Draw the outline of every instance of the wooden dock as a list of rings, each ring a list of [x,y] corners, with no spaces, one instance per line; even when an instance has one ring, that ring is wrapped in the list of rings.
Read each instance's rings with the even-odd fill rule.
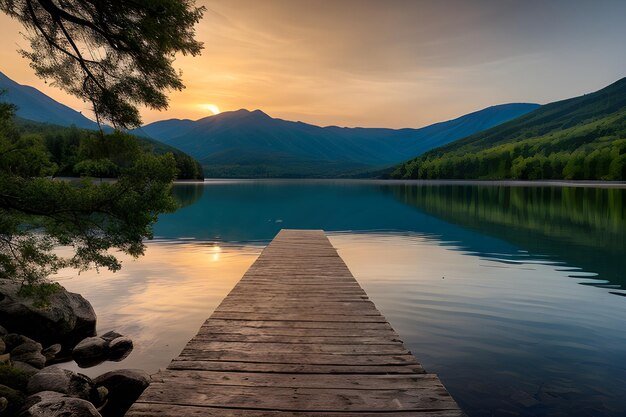
[[[166,417],[345,417],[384,416],[395,417],[422,416],[462,416],[462,412],[435,375],[427,374],[365,293],[322,231],[282,230],[268,246],[180,354],[166,369],[153,376],[153,382],[128,412],[127,417],[161,416]]]

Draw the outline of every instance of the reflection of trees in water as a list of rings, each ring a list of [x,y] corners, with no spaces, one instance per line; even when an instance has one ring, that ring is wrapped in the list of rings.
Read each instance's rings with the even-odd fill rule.
[[[204,187],[205,187],[203,183],[177,183],[172,188],[172,194],[178,203],[183,207],[189,206],[193,204],[199,200],[202,196],[204,192]]]
[[[435,186],[403,186],[391,187],[392,194],[400,200],[445,220],[506,240],[532,253],[548,255],[557,260],[563,260],[574,266],[579,266],[589,272],[597,272],[601,278],[623,286],[626,284],[626,279],[623,275],[623,260],[626,255],[626,190],[576,187],[544,187],[462,186],[439,185]]]

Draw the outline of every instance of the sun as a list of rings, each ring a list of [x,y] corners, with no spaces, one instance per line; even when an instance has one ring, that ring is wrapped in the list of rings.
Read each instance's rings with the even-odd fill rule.
[[[220,110],[218,106],[214,104],[201,104],[200,107],[211,112],[212,112],[213,115],[216,115],[220,113]]]

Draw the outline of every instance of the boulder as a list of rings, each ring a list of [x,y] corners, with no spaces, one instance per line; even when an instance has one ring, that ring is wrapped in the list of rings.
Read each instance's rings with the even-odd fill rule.
[[[19,294],[20,284],[6,279],[0,279],[0,322],[4,323],[9,331],[35,338],[45,345],[59,343],[66,349],[71,349],[81,340],[95,334],[96,322],[96,316],[91,304],[79,294],[71,293],[59,286],[59,290],[49,296],[47,306],[42,307],[32,298]]]
[[[108,342],[110,342],[115,339],[121,337],[123,337],[123,335],[114,331],[109,331],[99,336],[101,338]]]
[[[25,363],[37,369],[43,369],[46,362],[46,358],[39,352],[28,352],[30,353],[25,353],[18,356],[11,355],[11,361],[17,361]]]
[[[34,340],[22,335],[14,333],[11,333],[4,336],[3,340],[6,346],[6,351],[10,352],[11,351],[18,346],[25,343],[38,343],[34,341]]]
[[[13,356],[17,356],[21,355],[35,352],[39,352],[43,349],[41,344],[32,340],[26,339],[20,344],[12,348],[10,352]]]
[[[20,361],[16,361],[12,359],[11,358],[12,367],[28,375],[33,375],[40,371],[40,370],[25,362]]]
[[[108,359],[109,347],[109,343],[100,337],[89,337],[77,344],[72,351],[72,359],[82,368],[94,366],[103,362]]]
[[[4,327],[0,325],[0,337],[2,337],[8,334],[8,332]]]
[[[92,400],[91,402],[98,408],[100,408],[105,405],[108,397],[108,390],[105,386],[101,386],[96,388],[93,394]]]
[[[123,416],[126,412],[148,386],[150,382],[150,377],[146,372],[139,370],[122,369],[108,372],[94,379],[93,381],[96,387],[105,387],[108,391],[107,404],[102,408],[101,413],[103,417],[116,417]]]
[[[5,353],[6,351],[6,345],[4,341],[0,337],[0,355]]]
[[[4,412],[0,411],[0,416],[14,416],[18,414],[18,412],[24,403],[24,395],[20,392],[14,389],[4,385],[0,385],[0,397],[5,399],[4,404],[5,402],[5,407]]]
[[[8,408],[9,404],[7,398],[3,397],[0,397],[0,415]]]
[[[36,368],[41,369],[45,366],[46,358],[41,354],[42,346],[38,343],[31,340],[28,340],[23,343],[12,349],[10,353],[12,361],[17,361],[24,362]]]
[[[56,392],[45,391],[35,394],[27,399],[27,405],[25,410],[19,417],[101,417],[95,407],[88,401],[82,399],[70,397]]]
[[[5,353],[5,354],[0,355],[0,365],[7,364],[11,363],[10,362],[10,355],[9,353]]]
[[[94,388],[92,381],[87,376],[75,373],[69,370],[64,369],[57,366],[48,366],[31,377],[26,388],[28,394],[34,394],[45,391],[52,392],[56,392],[83,399],[88,400],[92,397],[92,392]]]
[[[127,337],[122,336],[114,339],[109,343],[108,348],[108,360],[119,362],[129,356],[133,349],[133,343],[131,339]]]
[[[41,353],[43,354],[46,359],[47,362],[51,361],[61,352],[62,348],[63,347],[59,344],[54,344],[44,349],[43,349]]]

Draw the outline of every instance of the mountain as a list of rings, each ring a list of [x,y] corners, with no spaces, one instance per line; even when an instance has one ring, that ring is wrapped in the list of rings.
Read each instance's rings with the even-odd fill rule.
[[[76,176],[75,167],[81,161],[80,146],[81,142],[90,138],[93,134],[92,130],[98,129],[98,125],[78,112],[54,100],[32,87],[18,84],[0,72],[0,90],[5,90],[4,94],[0,95],[0,101],[12,103],[17,107],[15,122],[18,129],[22,134],[31,134],[41,136],[53,162],[57,164],[59,171],[55,175],[64,176]],[[172,153],[175,159],[178,170],[178,179],[203,179],[202,167],[192,157],[177,149],[161,142],[145,138],[137,138],[139,149],[143,152],[161,155],[167,153]],[[105,132],[111,129],[105,126]]]
[[[430,151],[401,165],[390,175],[394,178],[518,179],[626,180],[626,77],[594,93],[545,105],[523,116],[445,146]]]
[[[333,126],[325,127],[273,118],[259,110],[249,111],[244,109],[211,116],[196,121],[175,119],[161,121],[149,124],[135,131],[137,135],[153,138],[182,150],[200,160],[207,176],[230,177],[330,177],[358,173],[391,166],[429,150],[520,116],[539,107],[535,104],[516,103],[490,107],[452,120],[417,129],[351,128],[345,128]]]
[[[80,128],[92,129],[98,129],[97,124],[80,113],[54,100],[33,87],[19,84],[9,78],[0,71],[0,90],[5,90],[4,94],[0,95],[0,101],[12,103],[17,106],[16,115],[24,119],[63,126],[69,126],[73,125]]]

